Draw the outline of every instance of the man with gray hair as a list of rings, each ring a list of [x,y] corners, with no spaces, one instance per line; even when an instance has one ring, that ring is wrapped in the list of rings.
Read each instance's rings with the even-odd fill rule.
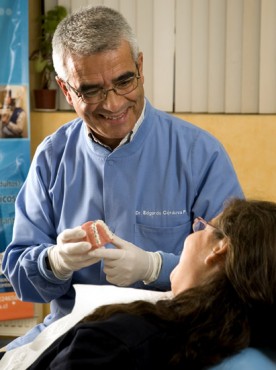
[[[17,339],[8,345],[8,350],[32,340],[46,326],[71,311],[75,301],[74,284],[116,285],[160,291],[170,290],[170,273],[178,262],[185,238],[192,232],[192,225],[197,215],[210,220],[221,211],[225,200],[234,196],[243,198],[243,193],[231,162],[222,145],[209,133],[187,122],[154,108],[144,94],[143,54],[139,49],[135,35],[125,19],[119,12],[104,6],[83,8],[63,19],[57,28],[53,40],[53,58],[57,81],[69,104],[74,108],[79,117],[61,126],[56,132],[44,139],[37,149],[27,178],[16,200],[16,211],[12,241],[5,251],[2,269],[21,299],[34,302],[51,302],[51,311],[42,324],[38,325],[23,337]],[[85,232],[80,226],[90,220],[103,220],[118,238],[104,247],[92,251],[90,244],[83,240]]]

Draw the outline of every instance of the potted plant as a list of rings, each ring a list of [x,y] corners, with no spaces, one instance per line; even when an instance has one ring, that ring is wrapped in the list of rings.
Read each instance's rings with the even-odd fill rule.
[[[39,47],[31,53],[30,60],[34,62],[34,71],[39,74],[40,80],[40,88],[34,90],[34,94],[35,108],[45,110],[56,110],[56,93],[57,89],[52,87],[54,72],[52,57],[52,38],[58,24],[67,14],[66,8],[62,6],[55,6],[40,17],[41,25],[41,36],[39,39]]]

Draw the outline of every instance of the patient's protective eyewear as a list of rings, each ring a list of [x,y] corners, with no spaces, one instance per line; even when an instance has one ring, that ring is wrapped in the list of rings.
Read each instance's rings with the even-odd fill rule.
[[[192,228],[193,228],[193,232],[202,231],[200,230],[205,230],[207,226],[209,226],[217,230],[224,235],[225,235],[223,231],[215,226],[211,224],[201,217],[196,217],[196,219],[194,221]]]

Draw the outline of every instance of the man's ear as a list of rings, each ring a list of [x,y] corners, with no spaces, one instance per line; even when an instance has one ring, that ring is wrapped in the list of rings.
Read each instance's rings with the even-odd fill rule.
[[[144,83],[143,65],[143,53],[141,52],[139,52],[137,64],[138,64],[138,67],[139,73],[141,77],[141,82]]]
[[[72,100],[70,93],[69,94],[67,86],[66,84],[62,79],[57,76],[55,78],[57,83],[62,91],[64,95],[65,96],[68,103],[69,104],[73,107]]]
[[[212,264],[217,263],[222,261],[226,255],[228,249],[228,245],[226,240],[224,239],[222,239],[213,247],[211,252],[209,253],[205,259],[205,264]]]

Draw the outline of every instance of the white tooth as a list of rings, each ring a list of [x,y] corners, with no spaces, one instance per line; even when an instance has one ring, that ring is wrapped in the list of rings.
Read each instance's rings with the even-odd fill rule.
[[[122,114],[115,117],[103,116],[107,119],[114,120],[118,119],[122,117],[124,113],[122,113]]]

